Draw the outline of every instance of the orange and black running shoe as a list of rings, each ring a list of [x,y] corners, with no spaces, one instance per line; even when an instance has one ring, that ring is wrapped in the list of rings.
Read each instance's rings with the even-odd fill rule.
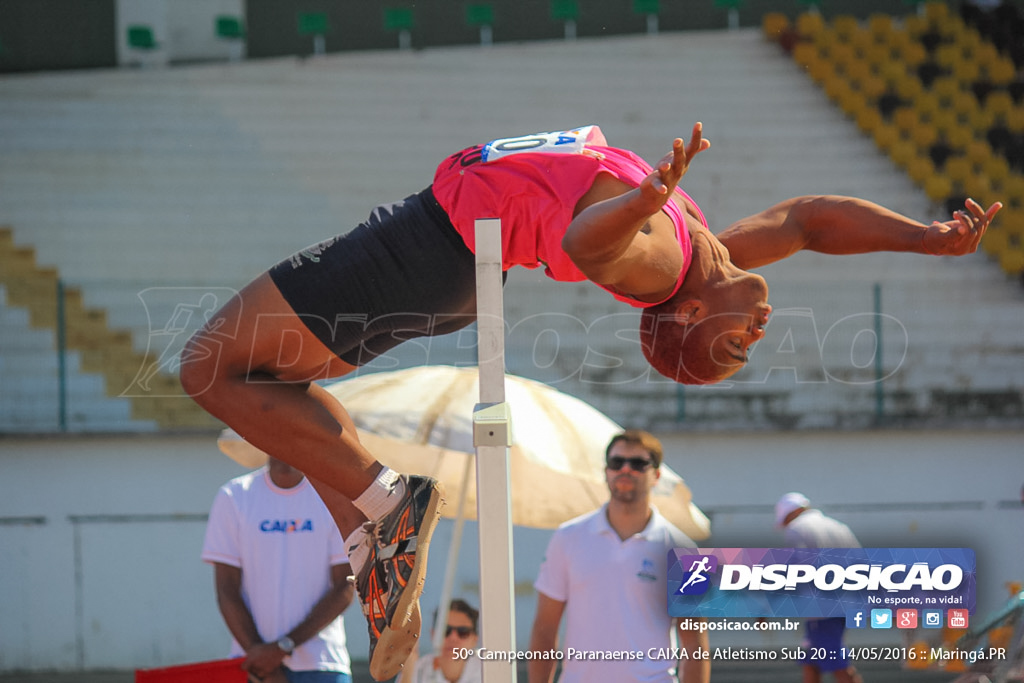
[[[428,546],[444,502],[440,484],[433,478],[411,475],[399,475],[406,485],[406,493],[394,510],[380,520],[363,525],[367,532],[366,543],[370,546],[367,560],[357,573],[356,587],[368,625],[370,641],[370,672],[375,680],[387,680],[396,675],[410,652],[415,648],[420,629],[419,599],[425,580]]]

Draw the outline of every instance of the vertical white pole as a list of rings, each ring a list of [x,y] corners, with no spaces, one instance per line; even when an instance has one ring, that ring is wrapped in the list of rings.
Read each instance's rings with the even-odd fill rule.
[[[509,460],[510,432],[509,414],[505,399],[504,330],[502,287],[502,259],[500,219],[478,219],[475,226],[480,402],[474,412],[474,443],[477,460],[477,492],[481,601],[481,645],[488,650],[510,652],[514,650],[513,567]],[[487,683],[514,683],[517,678],[515,661],[497,659],[483,661],[483,680]]]
[[[463,473],[457,505],[457,512],[452,533],[452,539],[449,550],[444,581],[433,628],[432,652],[440,652],[444,640],[448,613],[452,595],[455,573],[457,568],[465,518],[465,507],[468,490],[471,466],[471,461],[467,458]]]

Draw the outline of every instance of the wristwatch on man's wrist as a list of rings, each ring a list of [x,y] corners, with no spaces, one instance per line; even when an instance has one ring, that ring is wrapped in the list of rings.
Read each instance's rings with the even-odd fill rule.
[[[291,655],[295,647],[295,643],[289,636],[284,636],[276,641],[276,646],[288,655]]]

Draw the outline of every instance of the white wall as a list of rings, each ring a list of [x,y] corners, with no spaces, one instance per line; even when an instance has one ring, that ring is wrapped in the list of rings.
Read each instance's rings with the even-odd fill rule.
[[[222,657],[230,641],[214,604],[211,569],[198,560],[208,508],[219,485],[243,470],[218,452],[213,436],[140,437],[8,438],[0,440],[0,612],[0,671],[152,667]],[[769,510],[781,492],[800,489],[825,510],[850,523],[865,545],[974,547],[978,556],[980,614],[1004,601],[1004,581],[1024,579],[1024,510],[1018,506],[1024,474],[1024,436],[1019,432],[952,432],[778,433],[740,435],[663,435],[669,464],[688,480],[698,504],[712,515],[714,533],[705,546],[771,546],[781,542]],[[517,639],[525,647],[536,601],[531,586],[549,536],[547,531],[517,529],[515,535]],[[453,594],[474,600],[478,584],[476,525],[467,523]],[[428,614],[438,602],[453,524],[442,520],[433,548],[423,606]],[[357,660],[366,658],[367,639],[361,615],[354,606],[347,614],[350,649]],[[776,645],[796,636],[775,636]]]
[[[215,34],[215,18],[220,15],[228,15],[244,19],[244,0],[117,0],[116,9],[118,61],[120,65],[160,66],[173,62],[224,60],[243,55],[237,42],[219,39]],[[153,29],[158,48],[149,53],[131,49],[127,42],[127,27],[135,24],[146,25]]]
[[[10,439],[0,442],[0,547],[5,549],[0,555],[0,605],[0,669],[58,669],[131,667],[179,662],[225,655],[229,642],[213,601],[212,572],[198,560],[207,511],[219,484],[243,470],[218,452],[212,438],[141,439],[76,437],[67,439]]]

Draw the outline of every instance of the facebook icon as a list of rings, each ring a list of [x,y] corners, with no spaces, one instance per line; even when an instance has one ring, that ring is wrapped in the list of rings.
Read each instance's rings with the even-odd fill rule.
[[[859,610],[860,611],[848,612],[846,615],[846,627],[851,629],[856,628],[866,628],[866,618],[865,611]]]

